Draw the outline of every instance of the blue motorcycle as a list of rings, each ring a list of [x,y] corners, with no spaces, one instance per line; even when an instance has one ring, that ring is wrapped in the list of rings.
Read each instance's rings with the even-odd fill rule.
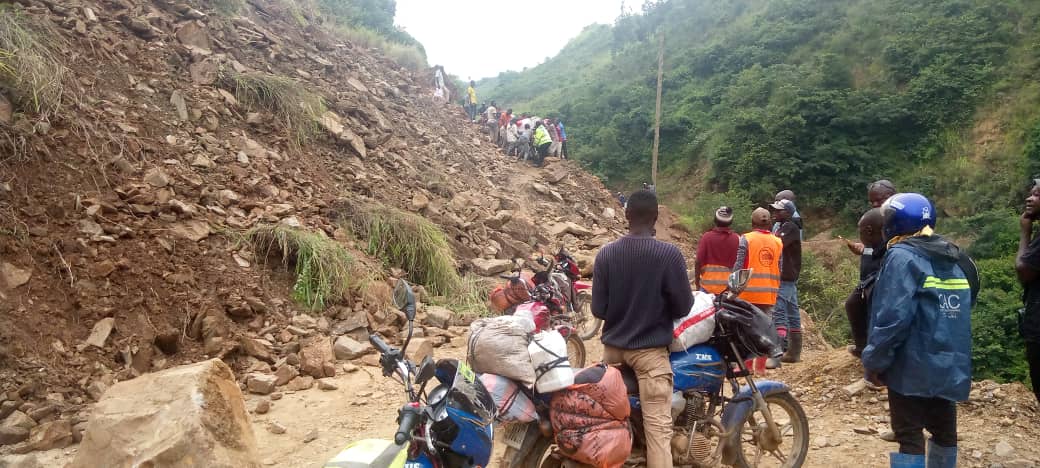
[[[808,451],[809,431],[807,417],[787,385],[774,381],[756,381],[743,361],[756,356],[780,357],[779,340],[768,316],[751,304],[737,298],[750,278],[751,270],[739,270],[730,276],[726,291],[716,296],[716,327],[710,341],[670,355],[674,386],[671,406],[673,424],[672,453],[674,466],[713,467],[724,465],[739,467],[775,466],[789,468],[802,467]],[[528,468],[580,467],[557,448],[544,406],[540,410],[542,421],[508,427],[504,430],[506,449],[505,466]],[[632,407],[630,420],[634,430],[633,454],[626,466],[644,466],[645,441],[637,380],[632,370],[623,366],[622,371]],[[727,380],[730,384],[730,392],[724,391]]]
[[[495,404],[491,396],[472,370],[463,362],[447,359],[435,363],[429,356],[417,365],[405,358],[405,352],[411,340],[415,313],[415,296],[407,282],[399,279],[393,294],[395,304],[408,318],[408,335],[401,349],[392,348],[377,334],[370,335],[370,343],[380,352],[380,362],[384,377],[398,377],[406,390],[408,400],[398,412],[398,427],[393,440],[364,440],[352,443],[326,464],[324,468],[474,468],[487,466],[492,453],[493,423],[495,415]],[[438,383],[428,394],[425,387],[435,377]]]

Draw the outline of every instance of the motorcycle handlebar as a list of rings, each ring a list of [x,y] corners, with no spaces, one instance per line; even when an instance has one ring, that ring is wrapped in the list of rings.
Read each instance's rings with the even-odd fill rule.
[[[399,427],[395,435],[395,444],[399,446],[404,445],[409,439],[413,430],[419,421],[420,411],[418,406],[409,402],[400,409]]]
[[[377,334],[370,334],[369,339],[370,343],[382,354],[386,354],[391,350],[388,344]]]

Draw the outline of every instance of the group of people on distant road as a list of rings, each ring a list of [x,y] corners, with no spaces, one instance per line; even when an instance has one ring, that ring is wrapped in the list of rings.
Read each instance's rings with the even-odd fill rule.
[[[499,146],[508,155],[524,161],[529,161],[537,167],[542,167],[545,157],[550,156],[568,159],[567,135],[562,119],[544,118],[527,114],[516,115],[511,108],[502,110],[495,101],[478,104],[474,81],[470,81],[467,91],[466,111],[470,121],[478,123],[491,142]]]

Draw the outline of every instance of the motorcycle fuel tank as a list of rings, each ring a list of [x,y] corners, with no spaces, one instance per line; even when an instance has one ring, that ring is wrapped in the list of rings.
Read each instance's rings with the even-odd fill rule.
[[[701,344],[689,348],[685,351],[670,353],[671,366],[674,374],[674,389],[678,391],[696,390],[708,393],[715,393],[720,389],[725,377],[725,366],[721,354],[712,345]]]

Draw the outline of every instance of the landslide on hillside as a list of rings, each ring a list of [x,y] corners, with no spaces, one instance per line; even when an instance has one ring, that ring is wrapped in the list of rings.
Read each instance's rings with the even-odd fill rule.
[[[399,268],[437,263],[451,288],[432,287],[445,297],[421,294],[421,301],[451,304],[463,292],[480,298],[487,284],[476,275],[496,276],[513,259],[565,245],[587,265],[595,248],[613,238],[621,226],[612,197],[598,181],[570,162],[552,160],[544,170],[509,161],[467,124],[460,109],[433,104],[427,71],[412,72],[375,53],[326,33],[319,25],[302,26],[279,2],[250,1],[231,15],[199,2],[108,0],[20,0],[18,4],[0,4],[0,14],[19,20],[50,46],[64,75],[61,104],[46,116],[26,105],[25,87],[0,90],[16,112],[0,118],[0,337],[0,404],[25,411],[49,407],[37,416],[47,420],[78,411],[115,381],[208,357],[222,357],[238,372],[328,375],[332,339],[348,334],[362,342],[371,330],[395,336],[403,320],[388,311],[387,277],[419,275]],[[378,212],[422,229],[425,241],[445,246],[420,251],[449,257],[404,265],[391,246],[379,248],[350,222],[353,217]],[[447,321],[465,323],[458,313]]]

